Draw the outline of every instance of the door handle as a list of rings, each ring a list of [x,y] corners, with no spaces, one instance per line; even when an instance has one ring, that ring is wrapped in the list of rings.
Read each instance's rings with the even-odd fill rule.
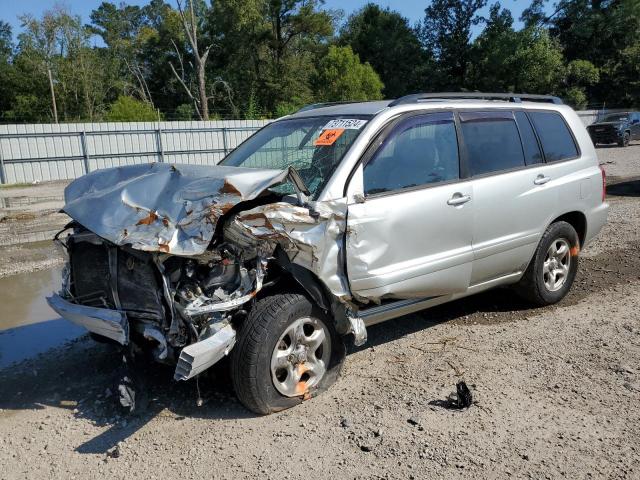
[[[447,202],[448,205],[455,206],[463,205],[464,204],[471,200],[471,196],[469,195],[464,195],[459,192],[457,192],[453,194],[453,195]]]
[[[539,174],[534,181],[534,184],[537,185],[543,185],[550,181],[551,179],[550,177]]]

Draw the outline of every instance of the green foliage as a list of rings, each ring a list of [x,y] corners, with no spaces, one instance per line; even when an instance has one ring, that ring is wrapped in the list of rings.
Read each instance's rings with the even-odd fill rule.
[[[188,121],[194,119],[195,112],[194,108],[192,104],[185,103],[178,106],[175,111],[172,120],[181,121]]]
[[[116,122],[140,122],[144,121],[149,122],[158,120],[158,114],[150,104],[143,102],[132,97],[124,96],[120,96],[109,108],[104,117],[105,121]]]
[[[249,94],[247,105],[244,116],[245,119],[249,120],[253,120],[262,118],[261,110],[256,96],[255,91],[252,90]]]
[[[569,87],[563,95],[564,101],[576,109],[584,109],[587,105],[587,98],[583,88],[578,87]]]
[[[432,68],[430,55],[423,49],[416,32],[409,24],[408,20],[390,9],[383,9],[374,3],[369,3],[349,18],[346,24],[342,29],[337,43],[342,46],[350,46],[363,62],[368,62],[378,74],[385,85],[384,92],[387,98],[394,98],[413,91],[419,91],[428,86],[427,71]]]
[[[562,53],[559,44],[543,29],[531,27],[518,32],[517,45],[513,56],[509,59],[508,63],[511,69],[513,81],[513,90],[517,91],[541,93],[555,93],[563,77],[564,67]]]
[[[486,25],[483,31],[476,39],[472,47],[472,56],[474,60],[470,67],[469,86],[482,91],[491,91],[495,90],[508,91],[514,88],[512,65],[518,44],[518,33],[513,28],[513,19],[509,10],[501,9],[500,4],[496,3],[490,9],[490,16],[486,21]]]
[[[584,86],[596,84],[600,79],[599,69],[587,60],[582,60],[578,59],[570,62],[567,66],[567,79],[571,84]]]
[[[436,57],[441,77],[437,86],[458,89],[466,86],[468,82],[467,74],[472,60],[471,29],[474,25],[478,25],[482,20],[478,15],[479,10],[487,4],[487,0],[433,0],[425,10],[425,17],[421,27],[421,33],[424,44]]]
[[[295,112],[300,109],[303,105],[290,102],[284,102],[276,105],[274,112],[274,118],[278,118],[289,115]]]
[[[383,99],[382,90],[384,86],[378,75],[368,63],[361,63],[358,55],[353,53],[351,47],[342,47],[330,46],[326,56],[320,61],[316,81],[317,96],[320,101],[345,101],[374,100]]]

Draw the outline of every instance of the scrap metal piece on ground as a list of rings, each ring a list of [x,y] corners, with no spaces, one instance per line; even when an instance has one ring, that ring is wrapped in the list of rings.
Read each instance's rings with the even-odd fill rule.
[[[456,384],[457,400],[457,408],[462,409],[469,408],[473,403],[473,397],[471,392],[464,381],[460,381]]]

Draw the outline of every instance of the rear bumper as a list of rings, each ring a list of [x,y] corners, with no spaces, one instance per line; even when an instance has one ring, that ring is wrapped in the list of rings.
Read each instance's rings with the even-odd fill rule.
[[[85,306],[72,303],[64,299],[59,294],[54,294],[46,299],[50,307],[62,317],[76,324],[85,328],[89,331],[98,335],[114,340],[122,345],[126,345],[129,341],[129,324],[125,313],[114,310]]]
[[[587,220],[587,231],[585,237],[585,246],[589,244],[598,234],[607,222],[609,207],[609,203],[604,202],[590,211]]]
[[[603,132],[589,131],[589,134],[594,144],[605,144],[616,143],[623,138],[623,132],[616,130],[609,130]]]

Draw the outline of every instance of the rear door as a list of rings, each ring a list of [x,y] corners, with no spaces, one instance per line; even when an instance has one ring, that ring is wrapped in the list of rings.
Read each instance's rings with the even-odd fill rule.
[[[466,160],[473,183],[474,195],[473,243],[474,257],[470,285],[477,285],[511,275],[516,276],[525,269],[530,259],[554,209],[554,196],[550,193],[548,183],[551,179],[536,137],[525,111],[460,111],[460,124],[466,152]]]
[[[348,207],[347,230],[347,268],[351,290],[357,296],[376,299],[387,298],[401,299],[434,296],[466,291],[469,285],[473,257],[472,248],[473,190],[471,182],[460,180],[459,157],[456,129],[453,112],[412,115],[399,120],[384,133],[375,152],[365,157],[353,176],[349,188],[349,198],[356,198]],[[364,195],[353,195],[359,191]]]

